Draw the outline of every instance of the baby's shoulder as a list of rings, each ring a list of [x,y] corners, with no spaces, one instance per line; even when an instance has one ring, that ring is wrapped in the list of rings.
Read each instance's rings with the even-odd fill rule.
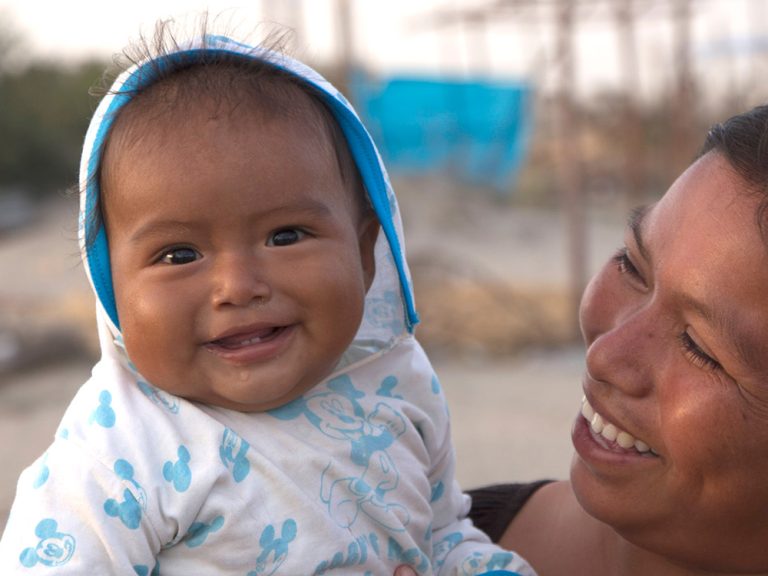
[[[200,460],[217,456],[219,443],[214,439],[221,426],[191,403],[153,387],[145,382],[122,382],[91,378],[80,389],[68,407],[56,433],[56,443],[60,445],[69,444],[67,451],[78,450],[111,469],[119,468],[125,470],[129,467],[137,473],[144,472],[146,477],[156,476],[156,471],[168,467],[179,470],[189,461],[189,453],[194,451]]]

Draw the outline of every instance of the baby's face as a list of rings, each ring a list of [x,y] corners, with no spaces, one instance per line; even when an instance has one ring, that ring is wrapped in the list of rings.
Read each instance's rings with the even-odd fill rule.
[[[365,295],[373,275],[373,249],[379,224],[373,218],[361,218],[350,193],[342,183],[332,150],[298,120],[264,119],[241,111],[215,116],[205,109],[171,121],[152,125],[140,142],[113,151],[104,205],[118,315],[128,355],[144,377],[159,388],[192,400],[244,411],[264,411],[292,401],[330,373],[356,333],[362,317]]]

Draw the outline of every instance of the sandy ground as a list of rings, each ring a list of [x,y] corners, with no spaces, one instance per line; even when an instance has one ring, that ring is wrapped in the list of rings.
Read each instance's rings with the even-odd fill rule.
[[[89,373],[92,355],[92,302],[78,258],[74,232],[74,209],[71,205],[47,209],[35,225],[18,234],[0,237],[0,467],[0,531],[4,527],[19,472],[44,451],[70,398]],[[583,362],[581,346],[575,345],[539,348],[500,357],[484,353],[481,345],[464,354],[437,352],[431,355],[450,405],[460,481],[465,488],[495,482],[566,477],[571,453],[569,430],[579,404]],[[482,200],[470,202],[449,196],[440,202],[425,198],[427,192],[408,194],[403,202],[410,259],[445,263],[452,270],[539,291],[562,290],[566,276],[563,223],[558,214],[532,210],[515,210]],[[590,269],[594,269],[621,240],[621,218],[606,219],[599,215],[591,229]],[[3,354],[9,352],[8,334],[23,334],[26,358],[21,370],[3,370]],[[60,350],[56,357],[42,357],[37,348]],[[417,291],[417,304],[424,304],[431,299]],[[482,316],[493,317],[495,312],[489,309]]]

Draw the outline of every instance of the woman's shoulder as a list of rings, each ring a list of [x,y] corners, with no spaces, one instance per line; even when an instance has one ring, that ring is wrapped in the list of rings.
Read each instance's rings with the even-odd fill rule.
[[[553,482],[553,480],[541,480],[533,482],[497,484],[473,489],[466,492],[472,497],[472,503],[469,515],[475,525],[486,533],[494,542],[498,542],[508,526],[533,495],[541,488]]]

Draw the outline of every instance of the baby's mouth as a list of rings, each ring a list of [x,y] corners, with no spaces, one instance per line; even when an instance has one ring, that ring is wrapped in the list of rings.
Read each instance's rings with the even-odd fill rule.
[[[582,401],[581,414],[589,423],[590,428],[596,438],[606,449],[613,450],[622,449],[626,451],[634,451],[644,456],[653,457],[658,457],[658,453],[642,440],[636,438],[631,434],[606,421],[601,415],[594,410],[585,396]]]
[[[236,350],[257,344],[271,341],[281,334],[286,328],[282,326],[277,326],[262,329],[245,331],[210,341],[206,345],[210,347],[220,348],[226,350]]]

